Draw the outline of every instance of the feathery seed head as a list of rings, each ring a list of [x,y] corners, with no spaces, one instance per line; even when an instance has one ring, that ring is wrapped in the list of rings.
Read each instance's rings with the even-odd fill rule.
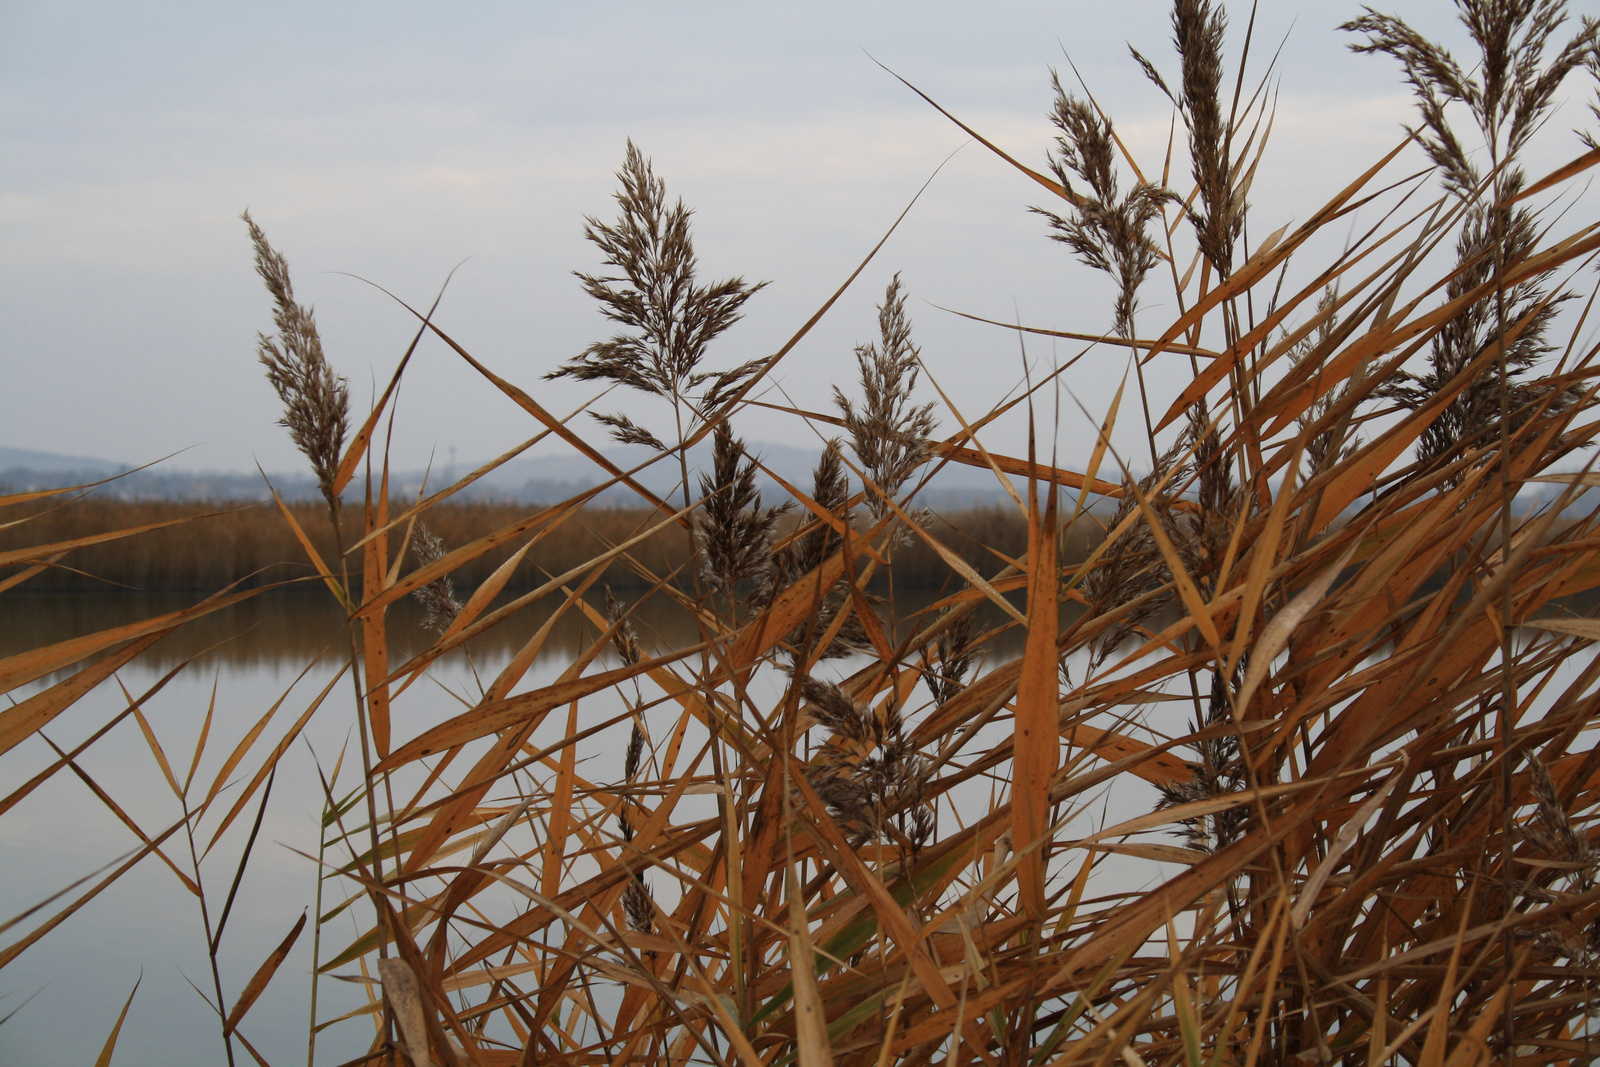
[[[1371,10],[1340,28],[1366,37],[1350,47],[1358,53],[1385,53],[1399,61],[1416,98],[1421,122],[1416,136],[1435,165],[1447,192],[1465,205],[1456,243],[1457,268],[1445,286],[1445,297],[1453,301],[1492,282],[1499,271],[1526,258],[1537,245],[1540,227],[1531,208],[1512,203],[1527,181],[1516,160],[1554,103],[1556,91],[1571,72],[1587,63],[1600,71],[1600,21],[1585,18],[1577,32],[1547,61],[1547,47],[1566,19],[1565,0],[1458,0],[1459,17],[1479,53],[1469,72],[1447,51],[1398,18]],[[1525,383],[1520,380],[1553,347],[1544,339],[1561,305],[1573,296],[1528,282],[1468,303],[1433,339],[1426,372],[1399,372],[1379,387],[1378,394],[1412,410],[1431,401],[1461,373],[1499,343],[1506,322],[1523,324],[1504,352],[1505,382],[1501,381],[1498,358],[1451,400],[1418,443],[1418,458],[1425,465],[1489,443],[1498,436],[1504,403],[1513,432],[1539,407],[1558,413],[1575,403],[1581,391]],[[1465,109],[1497,168],[1490,190],[1446,112],[1452,103]]]
[[[1191,170],[1199,197],[1188,213],[1201,251],[1223,279],[1231,273],[1233,249],[1243,230],[1247,206],[1237,166],[1230,159],[1230,131],[1222,97],[1224,67],[1222,51],[1227,25],[1226,7],[1206,0],[1175,0],[1171,16],[1173,43],[1181,61],[1180,91],[1175,94],[1149,60],[1135,50],[1131,53],[1148,78],[1175,104],[1185,124],[1191,160]]]
[[[1516,158],[1553,105],[1560,85],[1577,67],[1597,64],[1600,47],[1600,21],[1585,17],[1576,33],[1546,62],[1546,51],[1567,18],[1566,0],[1457,0],[1458,16],[1479,52],[1468,70],[1443,47],[1429,40],[1401,19],[1365,8],[1366,14],[1341,25],[1343,30],[1364,35],[1366,40],[1349,46],[1357,53],[1386,53],[1401,63],[1405,78],[1417,98],[1421,126],[1416,134],[1440,172],[1447,190],[1465,201],[1478,195],[1481,174],[1452,127],[1445,110],[1451,103],[1464,106],[1497,162]],[[1515,168],[1502,175],[1509,181]]]
[[[258,334],[258,357],[285,408],[279,424],[287,428],[296,447],[307,457],[329,506],[338,511],[335,483],[349,423],[349,404],[346,380],[334,374],[324,355],[312,309],[296,302],[286,259],[269,244],[265,234],[246,211],[242,215],[254,246],[256,270],[273,298],[276,337]]]
[[[812,520],[811,528],[789,543],[775,549],[751,601],[757,609],[770,604],[780,591],[814,570],[838,549],[842,540],[835,527],[820,520]],[[839,453],[842,444],[837,438],[827,441],[813,474],[812,501],[834,515],[842,525],[848,527],[849,481]],[[819,640],[832,628],[840,612],[847,610],[851,596],[842,579],[824,593],[814,618],[789,633],[784,640],[793,650],[796,667],[812,658],[803,645],[807,638]],[[814,658],[829,659],[842,657],[872,646],[858,615],[852,611],[846,616],[830,644]],[[880,601],[875,595],[863,592],[860,597],[870,605]]]
[[[879,306],[879,340],[855,348],[862,383],[863,399],[859,408],[835,386],[834,396],[854,449],[877,491],[869,495],[868,509],[877,520],[891,511],[884,498],[892,498],[927,457],[930,437],[936,427],[932,403],[917,406],[909,402],[919,373],[919,350],[912,344],[910,323],[905,314],[905,298],[898,273],[887,286],[884,303]]]
[[[610,587],[605,586],[605,597],[607,615],[613,624],[612,643],[623,663],[631,666],[639,662],[640,656],[637,633],[627,615],[625,606],[615,598]]]
[[[1071,192],[1075,178],[1086,187],[1065,217],[1043,208],[1030,209],[1048,219],[1052,239],[1067,244],[1084,264],[1111,275],[1120,287],[1113,312],[1115,333],[1132,338],[1138,288],[1161,258],[1149,229],[1160,214],[1162,204],[1177,199],[1170,191],[1140,181],[1119,201],[1112,122],[1089,102],[1069,94],[1060,84],[1059,75],[1052,71],[1052,86],[1056,95],[1051,119],[1058,131],[1049,164],[1058,181]]]
[[[413,595],[423,608],[422,626],[442,635],[458,616],[462,607],[455,595],[451,578],[442,576],[418,588]],[[442,558],[446,553],[443,542],[431,529],[419,522],[416,528],[414,550],[420,566],[427,566]]]
[[[830,733],[830,739],[806,776],[835,819],[859,844],[879,839],[900,844],[913,856],[931,836],[935,815],[924,794],[933,769],[906,735],[900,712],[891,700],[881,717],[846,694],[837,684],[806,676],[801,679],[801,691],[812,717]]]
[[[628,884],[623,894],[622,903],[629,928],[644,933],[649,933],[653,927],[653,912],[649,897],[648,884],[642,875],[636,875]]]
[[[755,480],[755,464],[747,455],[743,441],[735,437],[726,421],[717,426],[713,438],[713,470],[700,476],[700,492],[704,499],[696,521],[702,555],[701,572],[709,583],[731,598],[739,582],[762,577],[771,560],[771,541],[778,520],[789,505],[763,509]]]
[[[965,678],[976,660],[972,646],[971,613],[961,615],[940,632],[931,654],[924,657],[931,663],[936,659],[937,666],[930,666],[924,674],[936,703],[942,705],[960,693],[966,686]]]
[[[622,188],[614,195],[622,212],[614,224],[587,217],[584,236],[602,252],[604,265],[618,269],[619,274],[594,275],[576,272],[585,292],[599,303],[603,315],[626,329],[592,346],[545,377],[614,383],[677,402],[703,390],[702,401],[709,407],[760,369],[765,361],[751,361],[726,372],[705,372],[699,369],[709,343],[739,320],[744,303],[767,283],[747,284],[740,276],[702,285],[697,280],[697,260],[690,231],[691,210],[680,201],[668,202],[664,182],[655,175],[650,163],[629,140],[623,167],[616,173]],[[620,415],[596,416],[620,442],[666,450],[652,433]]]

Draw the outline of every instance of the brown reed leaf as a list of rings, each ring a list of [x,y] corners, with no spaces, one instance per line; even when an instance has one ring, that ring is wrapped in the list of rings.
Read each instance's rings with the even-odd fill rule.
[[[1285,241],[1271,249],[1265,257],[1252,261],[1207,292],[1160,336],[1142,360],[1147,363],[1179,337],[1190,332],[1221,305],[1248,290],[1281,266],[1308,240],[1352,209],[1351,200],[1411,143],[1408,139],[1403,141],[1360,176],[1342,189]],[[1153,428],[1158,432],[1186,413],[1190,404],[1174,403]],[[1230,360],[1227,352],[1219,360]],[[1221,367],[1210,371],[1215,375]]]
[[[423,323],[414,336],[385,389],[374,405],[366,420],[356,434],[340,462],[333,479],[333,492],[335,496],[341,495],[354,475],[359,463],[366,453],[377,425],[399,385],[401,379],[419,342],[426,333],[428,321],[437,307],[443,293],[442,288]]]
[[[263,478],[274,500],[300,545],[315,568],[325,585],[343,608],[350,609],[348,594],[313,545],[303,528],[262,471]]]
[[[866,552],[866,546],[887,527],[890,519],[886,517],[859,538],[842,546],[807,573],[796,578],[773,596],[735,638],[728,660],[731,670],[738,671],[746,669],[771,650],[776,644],[802,624],[810,614],[819,608],[845,573],[848,558],[851,564]]]
[[[35,734],[119,669],[151,647],[176,627],[169,626],[141,636],[133,634],[137,639],[69,678],[0,711],[0,754],[9,751]],[[93,641],[89,654],[116,643],[117,639]],[[74,654],[63,662],[63,667],[86,656]],[[128,629],[149,629],[133,623]]]
[[[374,767],[374,773],[383,773],[425,757],[517,725],[552,708],[577,700],[683,659],[700,651],[701,646],[696,646],[593,675],[560,682],[526,694],[488,702],[427,730],[402,746]]]
[[[40,732],[41,736],[56,754],[90,790],[102,804],[144,844],[150,844],[150,838],[126,812],[80,765]],[[158,848],[155,853],[176,877],[184,887],[197,897],[201,895],[200,887]]]
[[[1029,573],[1027,638],[1017,687],[1013,741],[1012,846],[1024,854],[1018,869],[1019,892],[1024,906],[1035,922],[1045,918],[1045,868],[1047,860],[1048,805],[1051,782],[1059,761],[1059,657],[1057,645],[1059,578],[1057,568],[1057,497],[1053,485],[1041,514],[1036,483],[1029,482]]]
[[[224,1033],[232,1033],[266,987],[292,948],[305,926],[307,915],[303,913],[285,937],[261,965],[245,986],[227,1016],[224,1025]]]
[[[793,974],[797,1060],[801,1067],[831,1067],[834,1061],[826,1023],[825,1007],[817,986],[815,954],[812,946],[808,919],[799,898],[799,886],[795,879],[792,862],[786,865],[786,881],[785,894],[789,900],[790,946],[790,969]]]
[[[240,764],[288,698],[296,685],[316,666],[314,661],[303,668],[294,680],[256,721],[236,745],[222,764],[204,798],[197,807],[204,809],[226,787],[234,771]],[[198,754],[191,768],[191,777],[199,762]]]
[[[118,1015],[117,1019],[95,1062],[95,1067],[110,1067],[122,1026],[125,1021],[137,990],[142,981],[142,973],[135,983],[127,999]]]
[[[1528,620],[1521,624],[1526,627],[1567,634],[1589,640],[1600,640],[1600,620],[1573,618],[1541,618]]]
[[[407,963],[400,959],[383,959],[377,963],[385,997],[392,1007],[405,1049],[414,1067],[432,1067],[433,1063],[429,1047],[429,1030],[426,1019],[427,1012],[415,974]]]
[[[372,679],[366,694],[366,716],[374,751],[380,759],[390,751],[390,691],[386,679],[389,673],[386,613],[382,609],[367,614],[361,621],[361,647],[367,679]],[[363,590],[384,588],[389,582],[388,535],[377,531],[387,525],[389,494],[387,455],[375,506],[372,497],[370,478],[363,522],[367,533],[362,550]]]
[[[232,821],[241,813],[250,799],[263,783],[269,781],[279,761],[300,735],[306,725],[344,674],[343,668],[328,683],[279,741],[219,824],[205,850],[207,854],[218,842]],[[208,807],[225,781],[220,773],[202,808]],[[236,750],[235,757],[243,756],[242,750]],[[230,762],[236,763],[236,759],[230,756]]]
[[[1353,555],[1358,543],[1353,541],[1341,556],[1315,578],[1267,624],[1251,650],[1246,675],[1234,703],[1236,717],[1241,720],[1246,718],[1251,698],[1270,671],[1272,663],[1288,642],[1295,630],[1320,603]]]
[[[1077,198],[1067,187],[1032,169],[1016,160],[976,130],[962,122],[915,86],[880,62],[873,60],[884,70],[937,110],[971,137],[1012,166],[1055,195],[1069,202],[1074,202]]]

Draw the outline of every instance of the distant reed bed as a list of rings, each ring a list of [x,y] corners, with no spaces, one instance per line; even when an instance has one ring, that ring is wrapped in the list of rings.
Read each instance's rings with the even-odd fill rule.
[[[74,542],[104,531],[154,527],[131,537],[81,547],[28,581],[27,590],[179,590],[212,592],[239,582],[246,586],[315,583],[316,572],[292,528],[282,521],[273,503],[241,507],[237,502],[153,501],[124,502],[91,497],[65,503],[55,499],[19,506],[13,516],[26,522],[0,529],[0,552],[30,552],[43,545]],[[508,589],[528,588],[589,561],[652,525],[653,509],[588,506],[577,513],[521,560],[505,584]],[[980,572],[994,573],[1027,551],[1027,523],[1013,508],[969,508],[930,520],[928,526],[942,545]],[[541,508],[525,505],[445,502],[428,510],[424,527],[444,545],[463,545],[538,513]],[[679,530],[659,530],[605,569],[601,583],[627,588],[652,585],[659,575],[683,574],[690,544]],[[935,587],[950,580],[949,567],[934,549],[921,542],[906,546],[895,562],[894,579],[907,587]],[[319,554],[334,560],[336,545],[325,504],[299,502],[286,505]],[[516,545],[493,548],[451,572],[452,580],[468,588],[479,586],[516,551]],[[1079,530],[1065,554],[1082,558],[1091,550],[1099,532],[1087,526]],[[360,526],[353,512],[342,515],[347,544],[359,540]],[[0,581],[24,564],[0,571]],[[390,507],[399,514],[406,502],[394,501]]]

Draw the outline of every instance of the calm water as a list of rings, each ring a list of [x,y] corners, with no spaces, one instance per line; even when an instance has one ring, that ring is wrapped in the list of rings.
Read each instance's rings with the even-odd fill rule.
[[[118,1042],[117,1067],[170,1067],[224,1063],[215,1017],[189,983],[209,992],[213,985],[197,901],[159,858],[151,856],[0,972],[0,1018],[0,1064],[92,1064],[136,980],[141,983]],[[246,602],[179,631],[51,723],[44,732],[0,757],[0,796],[19,786],[56,758],[45,739],[68,751],[83,741],[176,666],[188,665],[141,707],[178,777],[186,776],[207,709],[214,706],[214,723],[195,778],[194,794],[203,795],[234,746],[278,700],[283,704],[234,778],[253,767],[336,673],[344,640],[342,616],[320,596],[279,596]],[[315,853],[323,796],[316,760],[330,773],[348,743],[344,782],[358,762],[349,684],[342,680],[283,759],[250,865],[225,929],[220,967],[225,998],[231,1000],[313,899],[316,867],[294,850]],[[0,819],[0,920],[8,919],[138,847],[138,841],[78,776],[64,770]],[[194,598],[79,594],[0,599],[0,656],[187,606]],[[396,700],[394,734],[400,741],[463,709],[548,616],[536,609],[432,668],[429,677]],[[182,818],[182,810],[132,716],[79,757],[78,766],[147,833],[155,835]],[[312,945],[309,927],[240,1029],[275,1067],[305,1062]],[[213,921],[225,898],[255,810],[254,801],[201,865]],[[575,618],[561,621],[520,689],[549,684],[595,636],[594,628]],[[657,650],[690,643],[697,637],[681,614],[645,605],[636,618],[644,643]],[[360,1021],[335,1026],[318,1037],[317,1063],[338,1063],[364,1052],[373,1032]],[[579,748],[580,774],[600,781],[617,772],[624,733]],[[330,1019],[365,1002],[358,986],[323,979],[318,1018]],[[391,615],[392,643],[403,652],[425,644],[412,605],[403,603]],[[352,910],[324,928],[323,960],[330,958],[357,934]],[[580,725],[587,726],[624,710],[614,693],[584,701]],[[247,779],[230,782],[196,841],[200,849]],[[189,844],[181,830],[164,847],[180,871],[190,872]],[[564,716],[553,715],[534,742],[546,743],[562,735]],[[0,937],[5,944],[37,923],[38,915]],[[922,597],[897,604],[903,616],[928,602]],[[11,694],[20,700],[47,683]],[[62,897],[72,901],[94,882]]]
[[[197,902],[162,860],[151,856],[0,973],[0,1015],[16,1012],[0,1029],[0,1064],[92,1064],[135,980],[141,984],[118,1043],[118,1067],[223,1063],[216,1020],[188,982],[210,991],[212,980]],[[188,665],[142,708],[178,776],[186,775],[208,707],[215,706],[215,721],[195,779],[201,796],[241,737],[281,698],[282,706],[240,768],[253,768],[336,673],[345,641],[341,614],[320,596],[260,597],[183,628],[100,688],[48,726],[45,737],[67,750],[128,706],[122,687],[137,697],[185,660]],[[251,863],[224,932],[221,972],[225,997],[233,998],[314,897],[315,867],[292,850],[315,853],[323,798],[315,758],[330,772],[349,742],[345,776],[359,764],[347,681],[335,688],[281,764]],[[0,819],[0,915],[9,918],[136,847],[139,842],[77,776],[63,771]],[[193,598],[86,595],[14,598],[0,607],[0,655],[185,607]],[[83,755],[78,766],[152,836],[181,819],[182,809],[131,716]],[[476,675],[493,676],[544,619],[532,613],[439,665],[396,705],[395,737],[406,738],[455,712],[478,692]],[[305,1063],[311,941],[309,928],[240,1029],[273,1065]],[[224,901],[255,810],[254,801],[201,866],[214,921]],[[523,687],[550,682],[595,632],[577,621],[558,627]],[[14,789],[55,758],[44,738],[35,738],[0,757],[0,782]],[[373,1033],[369,1024],[338,1025],[318,1037],[318,1063],[337,1063],[363,1052]],[[332,1018],[364,1001],[356,985],[322,981],[320,1019]],[[409,652],[425,644],[410,603],[391,614],[396,649]],[[645,610],[639,622],[654,644],[673,644],[676,620]],[[324,960],[356,934],[351,918],[325,928]],[[190,870],[187,840],[180,830],[165,847],[180,870]],[[214,828],[244,784],[238,781],[202,826]],[[585,705],[585,714],[602,712],[603,699]]]

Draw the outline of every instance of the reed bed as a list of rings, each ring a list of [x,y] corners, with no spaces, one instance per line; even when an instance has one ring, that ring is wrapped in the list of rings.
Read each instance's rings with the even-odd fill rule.
[[[1174,106],[1180,143],[1166,161],[1130,159],[1094,102],[1056,82],[1049,167],[1035,171],[1047,232],[1116,283],[1116,305],[1083,330],[1026,327],[1132,363],[1095,448],[1069,468],[986,448],[984,428],[1053,401],[1056,378],[1040,370],[1010,408],[962,419],[930,398],[903,289],[893,282],[833,413],[792,412],[827,435],[814,479],[779,502],[760,498],[739,435],[752,394],[794,346],[731,368],[717,362],[717,336],[753,304],[759,285],[698,275],[688,213],[630,144],[613,221],[587,220],[603,268],[580,279],[617,330],[554,372],[616,386],[598,432],[647,446],[682,478],[671,500],[638,491],[650,525],[514,598],[499,600],[513,567],[584,515],[580,498],[415,550],[433,509],[384,502],[389,387],[370,414],[353,414],[264,231],[250,230],[276,313],[261,353],[325,498],[335,549],[303,548],[346,620],[353,771],[327,792],[320,898],[241,990],[206,982],[229,1063],[255,1056],[249,1010],[299,937],[317,936],[308,1058],[316,1059],[317,981],[340,975],[366,991],[366,1005],[335,1026],[367,1028],[370,1062],[425,1064],[1021,1064],[1588,1063],[1596,1056],[1600,926],[1598,623],[1560,605],[1600,583],[1600,514],[1579,509],[1596,431],[1596,353],[1587,324],[1600,226],[1551,208],[1600,161],[1593,138],[1572,139],[1570,166],[1526,176],[1519,162],[1563,83],[1595,74],[1598,26],[1553,3],[1460,3],[1474,51],[1458,60],[1399,21],[1370,13],[1346,27],[1357,47],[1397,59],[1418,101],[1417,127],[1301,222],[1265,236],[1250,226],[1248,191],[1272,125],[1268,82],[1217,4],[1177,0],[1171,12],[1177,58],[1135,61]],[[13,747],[162,634],[248,590],[114,632],[0,659],[9,688],[112,649],[111,655],[0,713],[0,750]],[[443,706],[420,679],[468,640],[533,607],[587,619],[595,635],[553,683],[525,684],[550,628],[536,629],[467,707]],[[982,567],[944,546],[909,502],[926,471],[952,461],[994,470],[1027,536]],[[144,851],[250,816],[303,717],[277,743],[247,738],[214,779],[169,777],[180,818]],[[416,310],[416,320],[503,394],[506,414],[589,454],[611,484],[634,485],[588,438]],[[943,562],[945,595],[910,611],[881,589],[920,544]],[[421,652],[393,654],[390,613],[420,594],[438,635]],[[79,890],[18,921],[0,966],[31,948],[78,905]],[[682,612],[693,640],[661,648],[635,626],[639,603]],[[1108,440],[1129,419],[1150,439],[1150,474],[1134,478]],[[1564,487],[1553,507],[1514,513],[1516,491],[1545,479]],[[216,902],[194,889],[213,958],[222,949]],[[618,561],[646,584],[594,601]],[[400,708],[436,708],[416,735],[390,730]],[[653,561],[639,548],[666,530],[686,553]],[[358,914],[361,936],[336,938],[329,914]],[[710,437],[714,463],[691,471],[686,449]],[[55,544],[0,557],[13,564],[76,548]],[[505,565],[469,581],[467,568],[510,548]],[[286,507],[278,515],[299,541],[310,517]],[[178,762],[215,767],[205,737]],[[211,864],[244,878],[250,850]],[[340,503],[361,468],[367,505]],[[1170,284],[1158,322],[1146,292]]]
[[[249,586],[315,582],[317,574],[294,530],[282,520],[274,503],[245,507],[236,502],[141,501],[127,502],[89,498],[63,505],[51,499],[17,509],[27,524],[0,531],[0,551],[19,551],[38,543],[72,542],[106,530],[143,529],[139,535],[84,547],[29,582],[29,589],[76,590],[196,590],[210,592],[239,583]],[[650,514],[645,510],[595,507],[544,540],[538,557],[525,560],[509,584],[524,588],[541,580],[542,568],[561,573],[637,533]],[[467,543],[540,511],[537,507],[505,504],[447,503],[430,509],[425,527],[450,544]],[[326,504],[296,502],[285,505],[320,558],[339,559]],[[481,583],[514,552],[514,547],[498,548],[473,561],[454,575],[464,586]],[[639,553],[660,564],[673,556],[681,560],[686,546],[660,535]],[[341,514],[342,534],[351,543],[361,537],[359,515]],[[606,580],[630,585],[636,577],[621,563],[610,570]],[[394,509],[403,509],[407,502],[395,501]]]
[[[23,523],[0,530],[0,552],[25,552],[0,578],[24,569],[28,556],[38,545],[77,541],[105,531],[143,529],[138,535],[82,547],[27,582],[27,591],[215,591],[227,586],[315,582],[316,572],[292,529],[280,521],[272,504],[242,507],[238,502],[122,501],[88,498],[65,504],[50,499],[16,507],[13,517]],[[653,524],[653,509],[591,506],[541,540],[538,551],[522,560],[506,582],[507,589],[527,589],[598,556]],[[992,573],[1027,549],[1027,520],[1013,509],[995,506],[969,508],[932,517],[927,527],[940,544],[979,572]],[[429,508],[424,529],[445,545],[467,544],[543,510],[536,506],[444,502]],[[905,587],[936,587],[950,580],[950,570],[940,553],[921,541],[906,546],[897,558],[894,576]],[[663,529],[628,553],[647,562],[654,573],[681,571],[690,547],[681,532]],[[285,504],[322,559],[335,558],[335,544],[325,505],[296,502]],[[494,549],[452,571],[452,580],[468,588],[481,584],[516,551],[509,545]],[[637,570],[618,560],[602,576],[605,584],[629,588],[649,584]],[[1100,531],[1087,525],[1064,551],[1069,558],[1085,558]],[[341,519],[347,541],[359,540],[360,526],[348,513]],[[409,502],[393,500],[389,508],[399,514]]]

